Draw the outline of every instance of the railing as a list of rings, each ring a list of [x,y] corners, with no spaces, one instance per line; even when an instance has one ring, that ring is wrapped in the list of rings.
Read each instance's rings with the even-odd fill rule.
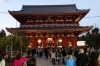
[[[59,26],[79,26],[79,24],[33,24],[27,25],[23,24],[25,25],[20,25],[20,27],[53,27],[56,26],[54,27]]]
[[[29,22],[23,23],[27,25],[32,24],[78,24],[76,22],[72,22],[68,21],[69,22]]]

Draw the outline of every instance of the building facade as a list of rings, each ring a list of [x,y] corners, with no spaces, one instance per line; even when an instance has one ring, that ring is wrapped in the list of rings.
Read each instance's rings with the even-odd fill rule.
[[[71,46],[76,47],[77,45],[77,36],[88,31],[92,29],[93,26],[80,26],[79,23],[82,18],[91,10],[89,9],[85,9],[81,10],[77,9],[76,5],[74,4],[71,4],[67,5],[23,5],[22,9],[18,11],[8,11],[10,14],[11,15],[20,23],[20,27],[16,29],[18,29],[21,33],[22,31],[26,36],[27,37],[31,38],[32,40],[31,39],[30,44],[33,45],[31,46],[36,48],[39,47],[45,48],[48,47],[55,47],[53,48],[62,47],[69,47]],[[17,28],[7,28],[6,27],[7,31],[11,32]]]

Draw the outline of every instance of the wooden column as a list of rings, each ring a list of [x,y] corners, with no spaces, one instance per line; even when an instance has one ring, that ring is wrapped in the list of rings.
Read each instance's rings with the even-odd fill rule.
[[[69,38],[67,36],[66,41],[66,48],[68,48],[68,46]]]
[[[77,41],[75,36],[74,41],[74,47],[77,47]]]
[[[35,43],[33,39],[32,42],[32,47],[35,47]]]
[[[68,39],[64,38],[64,45],[63,45],[66,49],[67,45],[67,40]]]
[[[66,49],[68,46],[68,40],[66,38]]]
[[[42,45],[44,49],[44,38],[42,38]]]
[[[30,41],[30,45],[35,48],[34,40],[33,39]]]
[[[42,46],[44,49],[44,39],[42,37],[41,41],[42,39]]]
[[[46,39],[44,37],[43,42],[43,47],[46,48]]]
[[[34,39],[34,47],[37,48],[38,48],[37,45],[37,41],[38,40]]]

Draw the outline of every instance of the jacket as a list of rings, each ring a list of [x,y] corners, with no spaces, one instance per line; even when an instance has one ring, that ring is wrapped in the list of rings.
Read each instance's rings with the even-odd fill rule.
[[[76,62],[72,59],[70,59],[66,61],[66,66],[76,66],[75,63]]]
[[[0,66],[5,66],[5,60],[3,58],[0,62]]]

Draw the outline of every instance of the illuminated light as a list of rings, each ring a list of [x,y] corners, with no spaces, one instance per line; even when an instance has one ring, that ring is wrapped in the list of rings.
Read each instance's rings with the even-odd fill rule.
[[[85,46],[86,44],[86,42],[84,41],[77,41],[77,46]]]
[[[31,48],[33,46],[29,45],[28,48]]]
[[[58,46],[61,48],[62,48],[62,46]]]
[[[54,40],[51,38],[46,39],[49,41],[50,41]]]
[[[61,39],[57,40],[60,42],[58,43],[62,43],[62,40]]]
[[[40,44],[42,42],[39,38],[38,43]]]

